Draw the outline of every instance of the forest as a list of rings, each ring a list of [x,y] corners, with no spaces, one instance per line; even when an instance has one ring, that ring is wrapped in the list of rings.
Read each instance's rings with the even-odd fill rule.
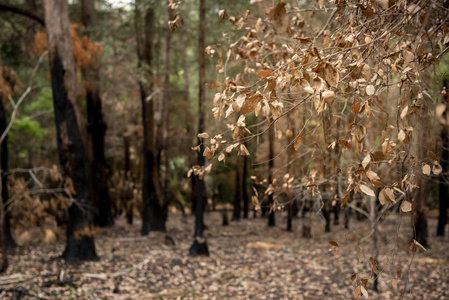
[[[449,0],[0,0],[0,299],[307,299],[449,299],[449,112]]]

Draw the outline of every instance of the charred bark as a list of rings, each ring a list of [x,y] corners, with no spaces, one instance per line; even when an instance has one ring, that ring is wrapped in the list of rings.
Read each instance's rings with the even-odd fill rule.
[[[144,136],[143,150],[144,158],[144,164],[142,188],[143,211],[142,218],[142,235],[146,235],[151,231],[166,231],[163,207],[160,202],[161,193],[159,188],[158,175],[154,145],[154,117],[153,98],[154,94],[150,94],[146,92],[142,82],[139,82],[142,110],[142,117]],[[137,50],[138,54],[139,66],[144,61],[149,67],[152,63],[153,53],[154,19],[154,12],[151,7],[146,10],[145,17],[145,30],[144,39],[145,43],[144,52],[139,43],[140,39],[140,32],[138,22],[140,15],[138,4],[139,1],[136,1],[136,32],[138,45]],[[148,75],[148,85],[147,90],[152,91],[153,87],[151,70]]]
[[[204,105],[205,99],[205,92],[204,88],[205,84],[205,51],[204,53],[205,44],[204,40],[205,36],[205,0],[200,0],[199,15],[199,27],[198,50],[199,74],[199,99],[198,103],[199,107],[198,133],[204,132],[205,109]],[[205,194],[205,184],[203,178],[196,174],[195,179],[196,195],[195,218],[195,230],[194,232],[195,240],[190,249],[190,255],[209,255],[207,244],[205,240],[201,242],[197,238],[203,238],[203,201]],[[198,139],[198,144],[200,144],[200,150],[197,154],[197,163],[200,167],[204,167],[205,160],[203,155],[204,149],[204,144]]]
[[[63,0],[44,0],[45,21],[48,39],[50,68],[53,93],[53,98],[57,135],[58,153],[64,179],[67,185],[73,185],[74,194],[68,195],[71,199],[71,203],[68,209],[68,220],[66,232],[67,237],[65,250],[61,257],[68,261],[97,259],[92,231],[92,210],[89,200],[87,189],[84,149],[76,109],[76,89],[74,62],[72,51],[69,26],[67,1]]]
[[[249,208],[249,199],[247,186],[248,170],[248,159],[245,155],[243,158],[243,174],[242,183],[243,211],[243,218],[246,219],[248,218]]]
[[[100,82],[99,61],[95,61],[83,68],[82,73],[84,81],[87,106],[87,131],[89,138],[88,161],[89,159],[89,192],[91,201],[95,208],[95,213],[94,220],[95,224],[101,227],[107,227],[112,226],[114,222],[111,210],[111,202],[108,189],[108,184],[106,170],[106,162],[104,152],[104,146],[105,134],[107,126],[104,122],[102,110],[102,100],[100,94]],[[92,0],[82,0],[82,20],[88,34],[91,38],[90,27],[95,23],[95,9]]]
[[[164,215],[166,215],[165,220],[168,216],[168,206],[169,202],[168,199],[169,189],[169,160],[167,146],[169,123],[170,93],[169,70],[170,69],[171,33],[168,27],[168,23],[172,18],[172,11],[167,1],[167,13],[165,42],[163,62],[164,66],[164,72],[162,80],[162,93],[159,99],[159,117],[156,135],[156,162],[159,174],[165,176],[160,176],[159,180],[161,186],[163,199],[161,199],[164,204]],[[163,172],[162,167],[163,163],[165,166],[165,172]]]
[[[8,143],[7,134],[1,144],[1,150],[0,148],[1,156],[1,181],[2,179],[1,188],[1,196],[3,200],[4,210],[4,232],[5,242],[7,247],[15,247],[16,245],[15,241],[12,236],[10,222],[10,216],[7,203],[8,199],[8,149],[7,145]],[[2,94],[0,97],[0,134],[6,130],[7,124],[6,116],[5,111]]]
[[[439,213],[437,229],[437,236],[445,236],[445,226],[447,223],[447,212],[449,204],[449,197],[447,181],[449,176],[441,174],[439,180]],[[449,160],[449,139],[448,130],[445,126],[441,130],[441,138],[443,145],[441,161],[441,166],[444,172],[448,172]]]
[[[274,121],[272,120],[274,119],[270,118],[269,137],[269,158],[268,156],[269,163],[269,181],[268,179],[269,184],[272,184],[273,180],[274,164],[274,145],[275,133],[274,124],[270,124]],[[272,192],[268,197],[269,201],[270,209],[268,219],[268,226],[272,227],[275,226],[275,204],[273,194]]]
[[[447,215],[447,211],[449,207],[449,201],[448,182],[449,178],[448,174],[449,160],[449,134],[447,126],[443,126],[441,129],[442,155],[440,164],[444,173],[440,174],[439,181],[439,213],[437,229],[437,236],[445,236],[445,226],[448,221]],[[449,87],[449,81],[445,79],[444,84],[446,91]],[[449,103],[449,94],[447,98],[443,99],[443,103]],[[446,111],[444,114],[446,118]]]
[[[246,157],[242,156],[237,156],[236,161],[236,169],[235,186],[234,205],[232,221],[239,221],[241,216],[241,204],[243,196],[243,192],[244,184],[242,184],[244,179],[243,176],[244,158]]]

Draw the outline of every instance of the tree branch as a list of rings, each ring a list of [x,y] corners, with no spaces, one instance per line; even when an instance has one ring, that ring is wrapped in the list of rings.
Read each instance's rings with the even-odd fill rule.
[[[21,7],[15,6],[8,4],[0,3],[0,11],[8,11],[13,13],[22,15],[32,19],[38,22],[42,25],[44,26],[45,24],[43,17],[33,12]]]

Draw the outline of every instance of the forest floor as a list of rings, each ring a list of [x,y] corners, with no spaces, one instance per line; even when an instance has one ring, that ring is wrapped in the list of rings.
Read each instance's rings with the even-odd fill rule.
[[[63,252],[64,242],[60,241],[55,245],[21,246],[9,251],[9,269],[0,278],[0,298],[9,299],[115,299],[352,299],[357,285],[350,277],[357,272],[358,279],[369,278],[367,293],[370,299],[449,299],[449,237],[434,237],[436,219],[429,220],[430,245],[426,252],[419,248],[414,256],[409,250],[411,239],[410,216],[391,216],[379,223],[379,243],[380,247],[379,266],[379,292],[373,292],[369,263],[369,258],[372,254],[372,243],[370,238],[361,243],[366,257],[363,263],[358,262],[357,241],[369,233],[369,224],[351,219],[350,229],[344,229],[337,225],[333,225],[330,233],[323,233],[324,224],[319,217],[294,220],[294,232],[285,232],[285,216],[277,216],[278,227],[268,228],[266,219],[258,218],[231,222],[229,226],[222,226],[222,217],[220,212],[210,212],[205,215],[206,235],[210,253],[210,257],[193,257],[188,255],[192,240],[194,216],[183,217],[177,213],[169,216],[167,233],[152,232],[149,236],[141,237],[139,220],[132,225],[126,224],[124,219],[118,219],[114,227],[101,230],[96,237],[96,247],[100,260],[69,266],[56,257]],[[313,238],[309,239],[303,238],[301,231],[303,221],[311,225]],[[335,251],[329,251],[331,239],[339,244],[339,255],[335,257]],[[174,239],[175,245],[166,245],[166,233]],[[398,265],[401,269],[402,276],[398,278]]]

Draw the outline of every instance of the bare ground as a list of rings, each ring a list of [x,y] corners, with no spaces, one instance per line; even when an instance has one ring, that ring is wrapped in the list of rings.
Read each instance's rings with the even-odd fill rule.
[[[351,276],[357,272],[358,279],[368,278],[368,293],[369,299],[449,299],[449,237],[439,238],[434,236],[436,223],[435,219],[430,219],[430,247],[425,251],[419,249],[414,256],[409,250],[411,233],[410,216],[390,217],[380,223],[379,238],[380,251],[379,264],[379,292],[373,292],[369,258],[372,254],[372,242],[370,238],[361,244],[365,254],[364,263],[359,263],[357,252],[357,241],[371,231],[368,223],[351,220],[350,230],[334,225],[331,233],[322,233],[324,225],[318,216],[304,220],[298,219],[294,222],[295,232],[285,232],[285,217],[278,217],[278,227],[268,228],[266,219],[258,218],[232,222],[229,226],[221,227],[221,214],[217,212],[205,214],[206,235],[211,257],[192,257],[187,254],[193,241],[193,216],[184,218],[179,214],[170,215],[167,234],[175,240],[175,246],[165,244],[165,233],[152,232],[148,237],[140,237],[140,223],[129,225],[122,219],[117,220],[113,228],[103,229],[96,237],[96,246],[100,260],[69,266],[56,257],[63,252],[64,242],[60,241],[55,245],[21,246],[9,251],[10,268],[0,278],[0,298],[9,299],[142,299],[352,299],[358,280],[352,281]],[[301,231],[303,221],[312,225],[313,239],[303,239]],[[335,251],[329,251],[329,240],[338,242],[339,255],[335,257]],[[401,269],[402,277],[397,275],[398,265]]]

